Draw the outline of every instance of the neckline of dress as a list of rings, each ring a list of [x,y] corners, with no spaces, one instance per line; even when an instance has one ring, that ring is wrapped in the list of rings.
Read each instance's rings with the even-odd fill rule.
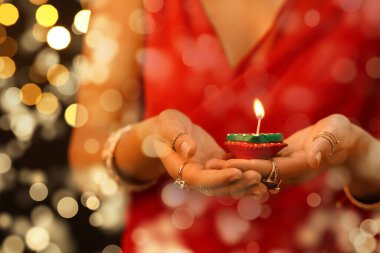
[[[280,8],[275,17],[270,27],[258,41],[240,58],[235,66],[231,65],[226,53],[226,51],[223,45],[220,37],[212,23],[203,5],[200,0],[197,0],[198,6],[201,11],[201,14],[206,21],[208,33],[217,39],[218,45],[222,53],[225,62],[228,68],[231,72],[233,77],[239,73],[244,70],[245,66],[252,60],[254,54],[259,50],[272,34],[276,31],[277,25],[281,19],[284,14],[291,4],[292,0],[286,0],[284,4]]]

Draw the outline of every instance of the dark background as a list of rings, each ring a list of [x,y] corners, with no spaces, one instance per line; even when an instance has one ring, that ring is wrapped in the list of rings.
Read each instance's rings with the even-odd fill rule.
[[[20,141],[10,128],[0,128],[0,152],[6,153],[10,150],[14,151],[12,156],[12,168],[6,173],[0,174],[0,252],[2,252],[3,242],[7,237],[17,233],[14,227],[22,221],[31,223],[30,218],[31,211],[37,206],[44,205],[51,209],[55,219],[63,226],[55,228],[58,230],[62,227],[72,246],[71,250],[65,250],[65,246],[60,247],[59,243],[51,239],[57,246],[61,248],[61,252],[82,252],[86,253],[95,252],[113,253],[118,251],[112,250],[103,250],[107,245],[114,244],[119,245],[120,230],[110,231],[90,225],[89,220],[92,211],[82,205],[80,201],[81,193],[77,190],[73,181],[67,159],[67,151],[71,129],[64,119],[64,111],[70,104],[75,102],[75,95],[62,97],[57,95],[60,105],[60,111],[57,117],[46,127],[43,123],[38,125],[30,141]],[[16,64],[16,72],[12,77],[5,79],[0,79],[0,93],[4,93],[9,87],[22,87],[25,83],[33,82],[27,74],[40,51],[50,47],[44,42],[35,50],[31,52],[25,52],[20,45],[21,38],[36,22],[34,16],[38,6],[26,0],[18,0],[16,1],[6,1],[17,7],[19,14],[18,22],[11,26],[4,26],[8,37],[17,43],[17,50],[15,55],[4,42],[0,44],[0,56],[10,56]],[[80,54],[83,35],[76,35],[71,29],[75,15],[81,10],[87,8],[86,3],[70,0],[52,0],[46,3],[52,5],[59,11],[59,18],[56,24],[66,27],[71,33],[71,42],[67,48],[57,51],[60,57],[60,63],[70,68],[74,57]],[[78,200],[79,211],[73,218],[67,219],[61,217],[57,211],[53,198],[56,193],[63,190],[70,192],[70,196],[74,196]],[[33,201],[29,195],[30,184],[25,179],[25,175],[32,178],[35,174],[42,175],[46,178],[45,183],[49,191],[48,197],[41,202]],[[0,105],[0,118],[9,124],[13,116]],[[35,82],[43,92],[50,89],[47,81]],[[23,107],[32,115],[39,114],[34,106],[28,106]],[[5,226],[4,217],[10,217],[11,223]],[[32,252],[25,246],[25,252]],[[20,238],[24,239],[24,235],[19,234]]]

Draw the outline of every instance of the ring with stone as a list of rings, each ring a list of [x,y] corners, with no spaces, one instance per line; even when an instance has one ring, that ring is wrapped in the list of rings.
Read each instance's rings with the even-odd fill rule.
[[[273,159],[271,160],[272,166],[272,168],[270,173],[269,176],[262,179],[262,183],[264,183],[268,188],[269,189],[280,190],[280,187],[279,187],[282,181],[283,180],[278,180],[278,175],[279,173],[278,166],[277,162]]]
[[[182,189],[189,189],[189,187],[187,183],[183,180],[182,176],[183,170],[185,166],[188,162],[188,160],[187,160],[183,162],[180,167],[178,171],[178,175],[175,181],[174,180],[174,184],[180,185],[178,186]]]

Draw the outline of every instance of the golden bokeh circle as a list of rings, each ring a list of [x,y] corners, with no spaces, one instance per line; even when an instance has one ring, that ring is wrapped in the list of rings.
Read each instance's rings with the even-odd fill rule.
[[[24,85],[23,85],[21,89],[20,96],[21,101],[25,104],[31,106],[36,104],[40,101],[42,93],[42,92],[39,86],[33,83],[28,83]]]
[[[64,85],[69,79],[69,71],[64,65],[60,64],[55,64],[48,69],[47,76],[48,81],[53,85],[58,86]]]
[[[0,5],[0,24],[2,24],[6,26],[10,26],[16,23],[19,17],[19,13],[17,8],[12,4],[8,3],[5,3]]]
[[[9,57],[0,57],[0,78],[6,79],[12,77],[16,70],[16,66],[14,61]]]
[[[50,27],[54,25],[57,21],[59,16],[58,17],[58,12],[56,8],[53,6],[49,4],[43,4],[45,5],[41,5],[37,10],[35,16],[37,23],[45,27]]]
[[[83,126],[87,123],[88,119],[88,112],[86,108],[83,105],[74,103],[67,107],[64,114],[65,120],[68,125],[72,127],[78,128]]]
[[[58,108],[59,105],[57,97],[54,94],[50,93],[42,93],[41,97],[37,104],[36,105],[37,110],[41,113],[46,115],[50,115],[56,112]]]

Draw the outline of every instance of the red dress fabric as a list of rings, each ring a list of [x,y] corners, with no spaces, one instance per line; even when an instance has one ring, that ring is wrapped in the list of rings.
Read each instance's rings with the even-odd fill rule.
[[[328,0],[288,1],[278,15],[271,29],[235,68],[230,67],[217,35],[209,21],[199,0],[164,0],[162,8],[148,8],[146,46],[144,54],[145,117],[151,117],[168,108],[177,109],[188,115],[195,122],[211,133],[221,146],[228,132],[255,132],[256,122],[252,107],[253,99],[257,97],[263,102],[266,113],[261,128],[263,132],[283,132],[285,137],[333,113],[344,114],[376,136],[380,137],[380,4],[377,0],[357,1],[332,1]],[[123,252],[192,252],[196,253],[319,252],[354,252],[355,247],[364,247],[354,243],[352,236],[361,224],[363,217],[374,219],[376,213],[361,213],[350,207],[339,207],[340,190],[330,176],[326,174],[300,185],[284,187],[278,195],[270,196],[268,200],[258,201],[251,197],[241,199],[204,197],[196,193],[184,193],[173,188],[172,181],[163,179],[161,183],[146,191],[133,194],[126,216],[127,220],[123,241]],[[377,244],[376,238],[371,237],[371,242]]]

